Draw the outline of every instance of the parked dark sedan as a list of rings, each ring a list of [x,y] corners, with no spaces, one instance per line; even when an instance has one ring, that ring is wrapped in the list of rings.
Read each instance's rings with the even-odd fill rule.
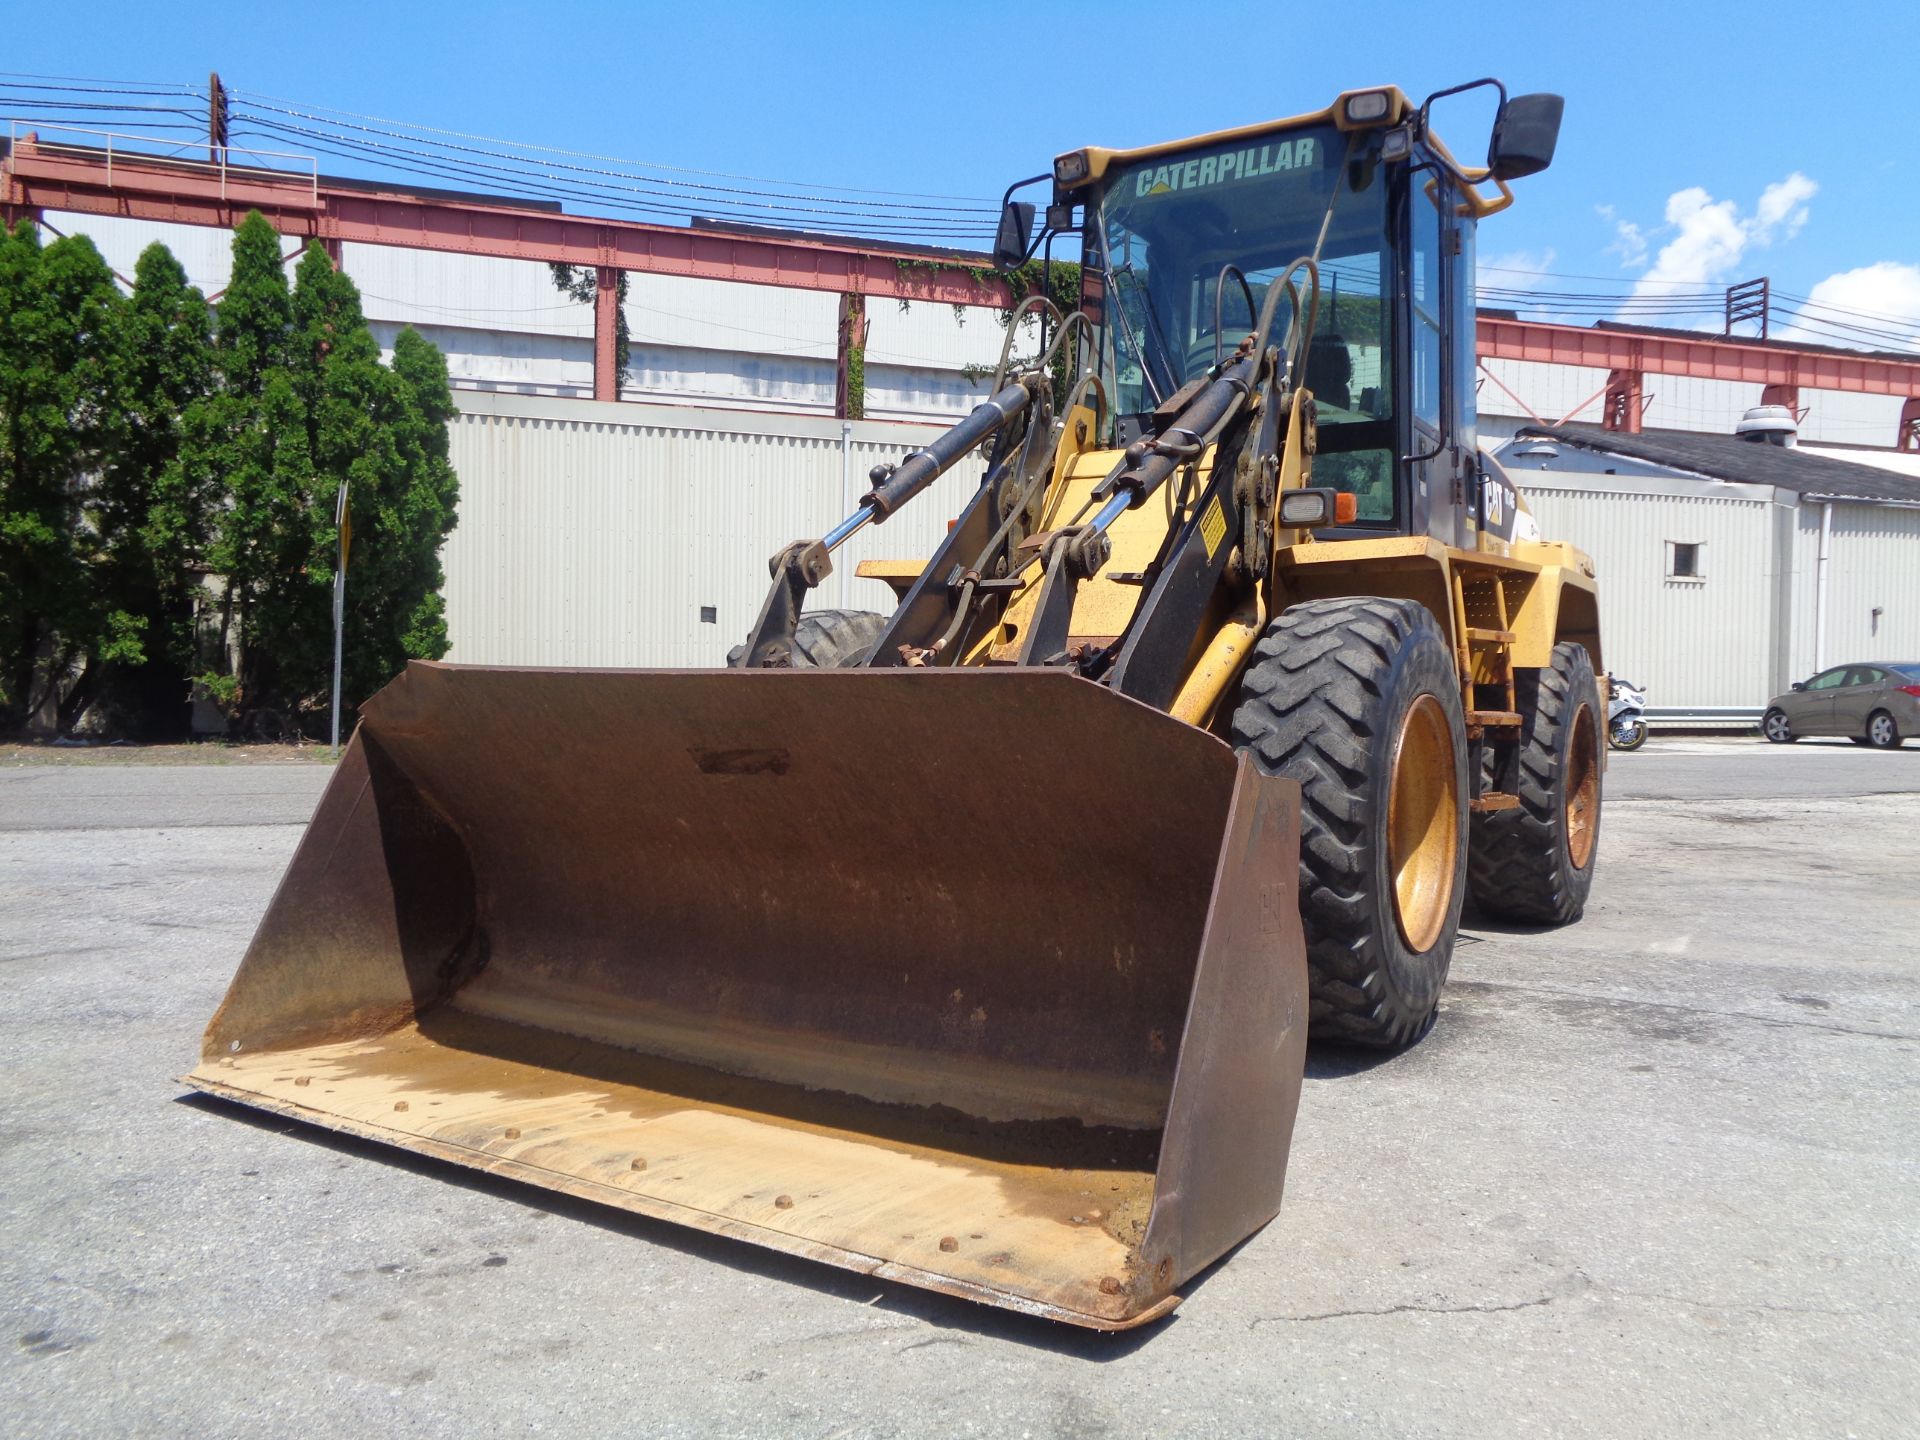
[[[1883,748],[1898,748],[1909,735],[1920,734],[1920,663],[1842,665],[1824,671],[1771,699],[1761,722],[1761,733],[1773,743],[1789,743],[1803,736],[1823,735],[1846,736],[1857,744]]]

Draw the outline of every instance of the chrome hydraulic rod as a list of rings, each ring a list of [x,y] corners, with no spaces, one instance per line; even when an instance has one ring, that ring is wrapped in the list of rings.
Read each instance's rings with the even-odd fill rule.
[[[825,550],[832,551],[874,519],[874,511],[864,504],[851,515],[839,523],[823,537],[820,543]]]

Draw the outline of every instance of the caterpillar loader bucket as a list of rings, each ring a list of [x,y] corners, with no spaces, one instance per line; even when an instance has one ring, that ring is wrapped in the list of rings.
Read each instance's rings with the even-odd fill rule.
[[[373,700],[209,1029],[190,1086],[286,1116],[868,1274],[1095,1328],[1124,1328],[1170,1311],[1179,1285],[1277,1212],[1300,1083],[1308,1007],[1296,898],[1298,790],[1252,769],[1215,738],[1070,674],[1035,670],[593,672],[416,665]]]

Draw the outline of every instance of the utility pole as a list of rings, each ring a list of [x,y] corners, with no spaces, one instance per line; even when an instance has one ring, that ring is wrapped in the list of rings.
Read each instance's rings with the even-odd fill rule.
[[[1759,339],[1768,339],[1770,307],[1770,278],[1765,277],[1727,287],[1725,294],[1723,334],[1733,338],[1735,326],[1745,322],[1757,322],[1759,329]]]
[[[208,133],[209,163],[217,166],[223,164],[228,143],[230,113],[228,95],[217,72],[210,72],[209,87]]]

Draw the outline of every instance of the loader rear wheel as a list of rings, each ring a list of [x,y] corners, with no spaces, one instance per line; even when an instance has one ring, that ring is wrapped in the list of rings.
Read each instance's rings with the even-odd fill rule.
[[[1416,601],[1350,598],[1297,604],[1270,622],[1244,678],[1232,722],[1232,739],[1263,771],[1293,778],[1302,789],[1300,888],[1310,981],[1310,1036],[1384,1048],[1408,1046],[1430,1029],[1450,961],[1463,896],[1467,844],[1464,719],[1452,655],[1431,614]]]
[[[1601,782],[1601,726],[1597,686],[1587,650],[1575,643],[1556,644],[1546,667],[1515,672],[1515,690],[1522,726],[1515,791],[1520,803],[1514,808],[1474,815],[1471,829],[1469,880],[1476,903],[1493,916],[1549,924],[1567,923],[1580,917],[1591,888],[1600,820]]]
[[[862,663],[870,654],[873,646],[885,628],[888,617],[876,613],[850,610],[827,610],[803,614],[796,627],[791,668],[839,668]],[[732,664],[745,647],[736,645],[728,654],[728,663]]]

